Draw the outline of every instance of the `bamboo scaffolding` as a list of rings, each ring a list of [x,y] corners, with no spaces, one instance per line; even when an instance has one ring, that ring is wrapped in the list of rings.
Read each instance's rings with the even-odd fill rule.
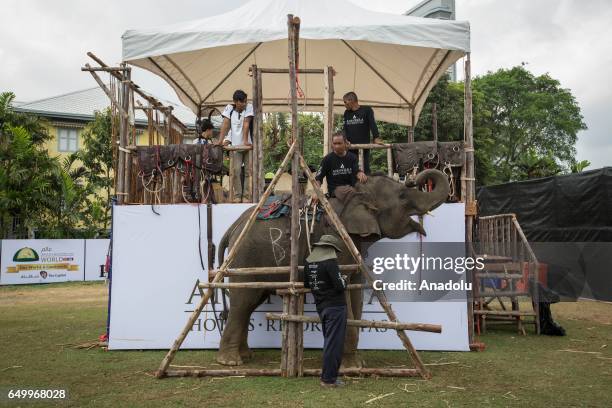
[[[211,283],[216,283],[223,280],[225,271],[232,262],[246,235],[250,230],[260,209],[263,205],[273,190],[289,161],[292,157],[296,147],[295,141],[291,146],[288,152],[267,189],[251,213],[245,225],[234,244],[231,248],[227,257],[224,261]],[[208,289],[192,313],[183,329],[162,361],[156,375],[159,379],[164,376],[169,365],[173,360],[176,353],[184,341],[187,335],[206,304],[210,299],[213,293],[213,289]]]
[[[361,271],[369,284],[373,285],[374,279],[368,267],[361,256],[334,210],[331,206],[323,192],[316,182],[314,176],[308,167],[303,157],[300,157],[300,163],[304,172],[310,181],[318,198],[344,243],[355,260],[360,266]],[[431,378],[431,375],[423,363],[418,353],[412,344],[405,332],[401,330],[395,331],[423,377],[427,379]],[[374,289],[374,293],[389,318],[390,321],[397,322],[397,317],[391,307],[386,298],[384,292]]]

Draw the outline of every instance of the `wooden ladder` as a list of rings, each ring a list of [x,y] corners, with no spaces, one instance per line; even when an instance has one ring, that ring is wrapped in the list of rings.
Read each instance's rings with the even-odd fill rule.
[[[516,324],[519,334],[526,334],[524,324],[534,324],[536,334],[540,333],[538,298],[538,274],[539,264],[514,214],[501,214],[492,216],[479,217],[477,233],[479,244],[477,257],[483,258],[484,267],[479,270],[475,268],[473,278],[474,318],[478,332],[484,333],[488,324]],[[521,300],[529,300],[531,304],[530,310],[521,310]]]

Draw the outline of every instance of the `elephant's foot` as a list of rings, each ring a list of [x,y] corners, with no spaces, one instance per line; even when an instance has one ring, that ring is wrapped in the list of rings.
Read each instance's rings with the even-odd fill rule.
[[[359,369],[365,367],[365,362],[361,359],[357,353],[352,353],[348,354],[344,354],[342,358],[342,363],[340,369]]]
[[[243,361],[239,352],[233,351],[232,352],[226,351],[219,351],[216,358],[217,362],[223,365],[232,366],[238,366],[243,364]]]
[[[245,348],[240,348],[240,352],[239,353],[242,360],[245,361],[252,359],[254,354],[252,350],[247,347]]]

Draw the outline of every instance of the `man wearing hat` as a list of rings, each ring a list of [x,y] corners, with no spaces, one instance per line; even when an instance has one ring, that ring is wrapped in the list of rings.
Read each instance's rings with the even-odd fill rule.
[[[343,352],[346,328],[347,309],[345,297],[346,281],[346,276],[341,276],[337,259],[337,252],[341,252],[339,239],[333,235],[323,235],[319,241],[315,243],[312,252],[306,259],[304,271],[304,286],[311,289],[322,325],[324,339],[323,356],[323,365],[320,384],[324,387],[335,387],[343,384],[337,378]]]

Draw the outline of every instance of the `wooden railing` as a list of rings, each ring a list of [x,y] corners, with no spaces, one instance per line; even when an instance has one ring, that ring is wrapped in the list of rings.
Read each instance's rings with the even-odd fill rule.
[[[393,165],[392,148],[392,144],[352,144],[348,147],[353,150],[353,149],[358,150],[359,164],[360,168],[364,170],[364,149],[370,150],[381,149],[387,149],[387,173],[391,178],[394,172]]]
[[[538,280],[539,274],[539,262],[514,214],[510,213],[490,216],[483,216],[479,217],[476,231],[476,235],[479,246],[477,252],[481,255],[486,255],[492,258],[507,258],[507,261],[520,265],[522,271],[527,269],[528,273],[528,280],[526,289],[531,293],[532,305],[536,314],[535,322],[537,334],[539,331],[539,315],[538,311],[539,295]]]

